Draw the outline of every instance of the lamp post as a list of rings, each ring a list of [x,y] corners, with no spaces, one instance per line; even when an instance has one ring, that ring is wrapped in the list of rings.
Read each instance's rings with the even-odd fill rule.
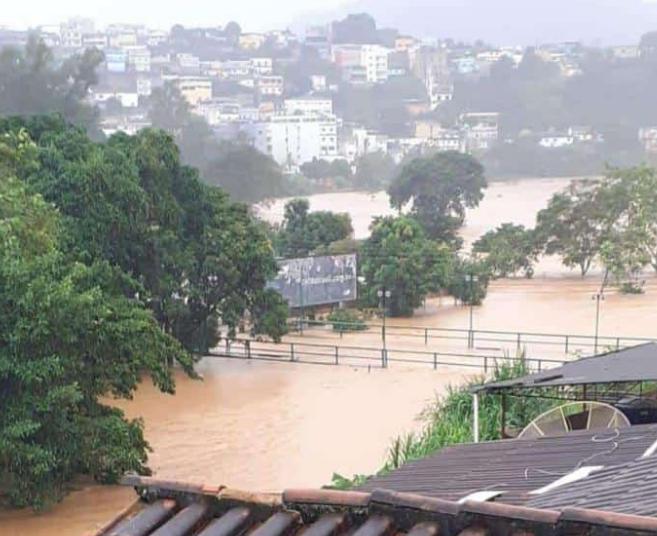
[[[469,303],[470,307],[469,314],[469,325],[468,348],[472,349],[474,345],[473,328],[473,312],[474,290],[474,283],[478,282],[479,278],[478,276],[471,273],[464,275],[465,280],[469,285]]]
[[[604,294],[601,290],[591,298],[596,301],[596,308],[595,327],[594,350],[594,354],[598,353],[599,326],[600,318],[600,302],[605,300]]]
[[[386,289],[387,288],[383,287],[377,291],[377,297],[379,298],[379,302],[382,309],[382,319],[383,323],[382,328],[382,339],[384,351],[386,348],[386,319],[387,305],[387,301],[391,296],[391,291]]]

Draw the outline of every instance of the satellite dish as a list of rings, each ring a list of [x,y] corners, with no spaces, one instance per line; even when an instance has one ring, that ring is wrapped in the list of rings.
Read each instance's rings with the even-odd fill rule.
[[[631,426],[627,417],[618,409],[608,404],[600,402],[570,402],[547,411],[529,423],[517,437],[519,439],[530,439],[542,437],[550,437],[562,435],[575,430],[600,430],[626,428]]]

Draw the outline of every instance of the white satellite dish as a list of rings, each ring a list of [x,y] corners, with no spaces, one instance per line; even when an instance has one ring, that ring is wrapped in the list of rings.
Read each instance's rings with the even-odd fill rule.
[[[563,435],[574,430],[601,430],[625,428],[632,426],[627,417],[618,409],[608,404],[600,402],[571,402],[546,411],[528,424],[518,436],[518,439],[530,439],[542,437],[549,437]]]

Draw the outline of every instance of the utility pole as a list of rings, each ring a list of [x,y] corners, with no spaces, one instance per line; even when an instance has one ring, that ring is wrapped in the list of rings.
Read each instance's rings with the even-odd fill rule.
[[[473,319],[474,283],[478,282],[479,277],[472,273],[464,275],[466,281],[469,285],[469,319],[468,342],[468,348],[472,349],[474,346]]]
[[[606,285],[608,276],[608,270],[606,270],[600,287],[597,293],[593,295],[592,299],[596,301],[595,326],[594,350],[594,354],[598,353],[599,330],[600,316],[600,307],[601,301],[605,301],[604,290]]]

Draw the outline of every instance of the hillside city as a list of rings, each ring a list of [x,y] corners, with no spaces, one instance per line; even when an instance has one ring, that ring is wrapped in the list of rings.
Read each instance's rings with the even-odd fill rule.
[[[649,33],[640,42],[596,50],[577,42],[549,43],[529,48],[458,42],[401,34],[393,29],[379,29],[371,17],[362,13],[322,26],[309,26],[302,37],[284,29],[253,34],[232,21],[223,27],[187,28],[177,25],[166,31],[130,24],[113,24],[101,29],[90,19],[74,18],[56,26],[42,26],[29,31],[0,30],[0,46],[24,46],[32,33],[50,47],[58,61],[92,48],[102,52],[97,81],[91,88],[87,99],[100,110],[100,129],[107,136],[120,131],[132,134],[152,124],[148,101],[158,88],[175,86],[193,113],[204,120],[219,140],[241,140],[272,158],[286,174],[313,174],[304,164],[341,161],[356,169],[360,157],[383,154],[391,167],[409,157],[437,151],[459,151],[483,158],[490,175],[572,175],[597,172],[613,147],[620,164],[636,163],[657,153],[657,118],[627,112],[614,123],[596,115],[583,113],[550,114],[556,95],[579,112],[578,95],[596,81],[595,72],[606,69],[604,77],[620,95],[634,72],[649,69],[657,50],[657,38]],[[515,95],[496,98],[495,92]],[[554,161],[569,161],[561,167]]]

